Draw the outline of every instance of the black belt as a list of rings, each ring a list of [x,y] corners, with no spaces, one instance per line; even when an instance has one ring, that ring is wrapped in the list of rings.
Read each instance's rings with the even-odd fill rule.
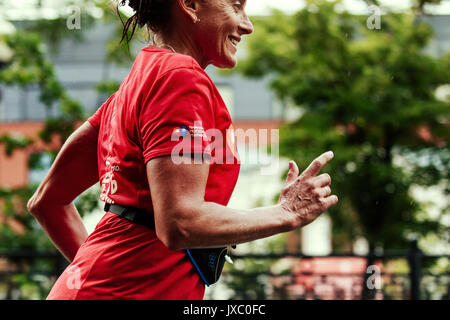
[[[129,206],[124,206],[117,204],[111,204],[105,203],[104,210],[106,212],[112,212],[129,221],[143,225],[155,230],[154,218],[152,214],[144,210]]]
[[[187,249],[186,251],[192,263],[195,267],[204,283],[208,286],[216,282],[220,277],[225,261],[228,250],[225,246],[220,248],[196,249]],[[117,204],[110,204],[106,203],[104,209],[105,211],[114,213],[131,222],[143,225],[155,230],[154,218],[153,214],[141,209],[130,206],[125,206]]]

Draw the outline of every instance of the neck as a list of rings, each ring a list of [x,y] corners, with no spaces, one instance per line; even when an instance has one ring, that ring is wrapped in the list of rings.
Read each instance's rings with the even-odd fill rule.
[[[195,59],[202,68],[205,69],[209,63],[205,61],[201,52],[194,44],[190,37],[187,36],[183,33],[177,33],[172,36],[156,34],[154,38],[154,45],[156,46],[165,48],[177,53],[188,55]]]

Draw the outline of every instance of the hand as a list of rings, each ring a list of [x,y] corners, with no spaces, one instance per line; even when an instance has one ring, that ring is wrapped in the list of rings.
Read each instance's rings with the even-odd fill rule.
[[[331,177],[326,173],[316,176],[327,163],[333,158],[334,154],[330,151],[323,154],[316,158],[300,176],[298,167],[294,161],[289,162],[289,171],[278,202],[285,211],[294,214],[294,228],[302,227],[314,221],[318,216],[324,212],[330,207],[338,203],[338,199],[336,195],[331,195]]]

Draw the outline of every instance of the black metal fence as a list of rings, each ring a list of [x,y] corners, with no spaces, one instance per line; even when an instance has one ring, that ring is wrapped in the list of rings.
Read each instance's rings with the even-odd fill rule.
[[[67,260],[63,256],[57,252],[46,252],[24,251],[14,252],[0,253],[0,300],[15,300],[32,299],[34,300],[45,299],[57,278],[64,270],[68,264]]]
[[[450,255],[425,255],[419,250],[416,240],[410,242],[410,247],[408,251],[389,252],[377,254],[373,253],[365,256],[343,253],[324,256],[309,256],[301,254],[255,254],[233,255],[234,265],[227,268],[221,280],[235,293],[230,298],[237,299],[314,299],[337,300],[347,299],[358,300],[362,299],[367,300],[379,299],[384,300],[450,300]],[[282,260],[288,261],[288,269],[275,271],[273,267]],[[335,264],[332,270],[324,270],[320,266],[328,263]],[[351,260],[359,262],[359,270],[355,271],[352,267]],[[301,265],[311,265],[303,269]],[[347,266],[340,269],[339,264]]]
[[[408,299],[449,300],[450,288],[450,255],[425,255],[417,248],[417,242],[413,241],[409,250],[401,252],[391,252],[363,256],[351,254],[333,254],[326,256],[308,256],[300,254],[258,254],[232,255],[233,265],[227,265],[220,281],[220,286],[225,285],[231,294],[229,299],[374,299],[403,300]],[[55,281],[69,263],[57,252],[16,252],[14,253],[0,253],[0,299],[6,300],[19,299],[45,299]],[[320,265],[331,258],[348,267],[332,271],[315,270],[311,265]],[[349,261],[352,259],[364,264],[364,272],[354,272]],[[403,266],[403,270],[397,271],[387,266],[394,261]],[[284,270],[276,270],[275,265],[285,263],[289,262]],[[373,262],[379,269],[367,269],[368,260]],[[309,264],[309,268],[300,268],[304,266]]]

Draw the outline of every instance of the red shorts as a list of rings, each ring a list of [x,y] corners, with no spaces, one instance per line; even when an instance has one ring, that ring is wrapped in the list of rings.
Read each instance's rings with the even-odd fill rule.
[[[156,236],[155,231],[141,225],[131,223],[112,213],[106,213],[101,220],[94,231],[80,248],[74,260],[57,280],[47,299],[52,300],[60,299],[67,300],[79,299],[83,300],[98,299],[144,299],[148,300],[167,299],[191,299],[198,300],[203,299],[205,289],[204,284],[184,252],[169,250]]]

